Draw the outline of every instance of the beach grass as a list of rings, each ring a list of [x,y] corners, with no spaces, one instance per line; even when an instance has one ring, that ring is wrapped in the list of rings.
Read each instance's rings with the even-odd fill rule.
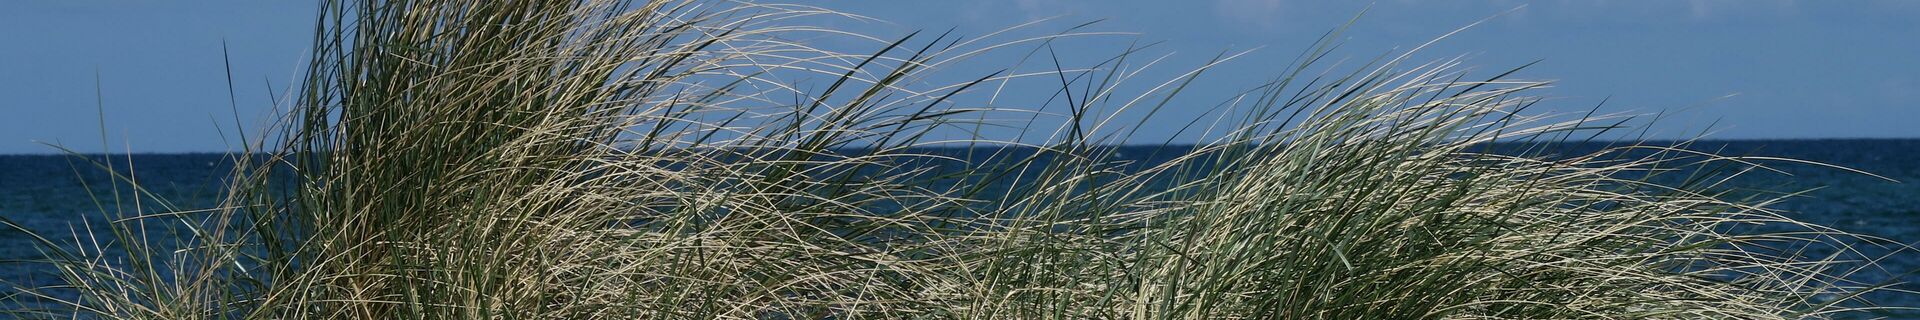
[[[1211,63],[1172,79],[1131,79],[1128,67],[1153,61],[1123,52],[1091,66],[1002,71],[944,68],[986,51],[1041,51],[1055,36],[1006,39],[925,33],[881,38],[804,23],[819,17],[861,18],[819,8],[724,1],[325,1],[309,66],[279,120],[244,146],[218,207],[125,206],[151,200],[129,179],[102,202],[115,234],[37,236],[48,258],[32,265],[58,277],[56,284],[21,286],[3,296],[7,314],[24,318],[200,319],[442,319],[465,318],[652,319],[1046,318],[1205,319],[1791,319],[1847,317],[1883,309],[1862,295],[1894,289],[1854,279],[1878,258],[1853,248],[1869,238],[1795,220],[1769,206],[1786,196],[1736,191],[1722,183],[1783,159],[1718,156],[1677,145],[1624,142],[1587,154],[1556,154],[1524,147],[1587,139],[1645,122],[1613,114],[1529,115],[1542,82],[1471,76],[1454,61],[1415,63],[1391,55],[1343,73],[1320,67],[1334,45],[1325,40],[1274,81],[1251,85],[1200,120],[1154,116],[1187,86],[1236,85],[1197,81]],[[1169,161],[1145,163],[1113,146],[1145,126],[1186,126],[1207,140],[1166,142]],[[1056,99],[1019,107],[981,103],[1019,86],[1052,86]],[[186,230],[176,250],[152,244],[139,223],[174,223]],[[876,40],[867,52],[837,52],[800,40],[822,37]],[[1522,147],[1522,152],[1490,152],[1479,147],[1496,142]],[[1122,91],[1127,80],[1153,82],[1144,90]],[[1150,115],[1135,122],[1116,116],[1121,109]]]

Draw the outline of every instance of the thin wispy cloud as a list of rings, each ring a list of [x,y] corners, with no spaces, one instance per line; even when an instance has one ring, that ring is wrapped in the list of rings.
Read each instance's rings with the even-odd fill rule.
[[[1213,3],[1214,13],[1230,23],[1259,27],[1272,27],[1277,25],[1277,20],[1287,7],[1283,0],[1219,0]]]

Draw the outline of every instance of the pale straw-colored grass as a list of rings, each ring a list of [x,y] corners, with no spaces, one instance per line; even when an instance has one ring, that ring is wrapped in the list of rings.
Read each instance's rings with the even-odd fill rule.
[[[8,305],[20,317],[348,319],[539,318],[567,319],[714,318],[1544,319],[1548,318],[1767,319],[1822,318],[1867,310],[1855,294],[1884,289],[1850,280],[1851,271],[1869,270],[1854,235],[1789,219],[1762,199],[1739,198],[1711,182],[1754,169],[1760,162],[1689,152],[1681,146],[1628,144],[1587,155],[1482,152],[1482,142],[1562,142],[1620,128],[1620,116],[1553,117],[1523,114],[1541,83],[1506,79],[1467,80],[1454,61],[1417,65],[1386,59],[1345,74],[1314,74],[1327,45],[1308,52],[1298,68],[1219,107],[1216,119],[1119,118],[1117,110],[1180,108],[1165,101],[1195,82],[1198,72],[1150,83],[1142,93],[1122,90],[1130,68],[1159,62],[1123,54],[1090,67],[1004,72],[941,68],[986,50],[1036,50],[1052,38],[906,36],[855,53],[833,52],[796,38],[881,39],[802,23],[824,15],[863,20],[819,8],[692,0],[649,1],[327,1],[311,62],[280,123],[239,157],[224,203],[213,210],[124,215],[115,237],[139,239],[130,222],[195,225],[186,250],[160,253],[135,241],[121,254],[68,249],[50,237],[44,267],[63,277],[59,285],[15,290]],[[1142,126],[1178,126],[1216,133],[1167,162],[1129,163],[1111,146]],[[980,105],[1010,86],[1062,87],[1065,112]],[[987,127],[1026,128],[1028,140],[952,134]],[[938,74],[977,80],[938,84]]]

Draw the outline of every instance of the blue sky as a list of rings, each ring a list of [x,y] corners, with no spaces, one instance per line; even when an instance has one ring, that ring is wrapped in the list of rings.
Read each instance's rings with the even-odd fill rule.
[[[1415,59],[1467,57],[1467,65],[1494,71],[1540,60],[1520,78],[1557,80],[1557,87],[1543,91],[1549,110],[1579,110],[1607,99],[1606,111],[1675,112],[1662,126],[1669,137],[1689,136],[1713,124],[1713,138],[1920,137],[1920,39],[1920,1],[1719,1],[1403,1],[1351,2],[1272,0],[1152,1],[1143,0],[1083,1],[997,0],[967,1],[789,0],[864,15],[889,22],[835,21],[833,26],[889,38],[924,28],[976,35],[1034,19],[1055,18],[1030,30],[1050,31],[1102,18],[1093,30],[1139,33],[1060,43],[1063,54],[1110,55],[1115,44],[1161,41],[1154,54],[1173,54],[1170,65],[1192,67],[1221,52],[1256,49],[1203,80],[1217,85],[1193,94],[1208,102],[1272,76],[1323,33],[1365,10],[1334,57],[1362,59],[1409,48],[1459,27],[1490,17],[1491,21],[1429,47]],[[284,94],[305,58],[316,5],[304,2],[218,0],[183,2],[135,1],[12,1],[0,3],[0,153],[54,153],[36,141],[55,142],[85,151],[102,151],[102,131],[112,151],[158,152],[225,151],[233,145],[235,120],[252,129],[270,119],[273,94]],[[222,42],[231,52],[237,115],[229,105]],[[104,102],[104,126],[95,102]],[[1163,76],[1185,71],[1171,66]]]

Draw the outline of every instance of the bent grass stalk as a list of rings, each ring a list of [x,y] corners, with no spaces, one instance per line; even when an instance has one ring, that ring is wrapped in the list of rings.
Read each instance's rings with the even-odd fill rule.
[[[1475,149],[1489,142],[1550,143],[1622,129],[1629,117],[1587,115],[1577,119],[1524,115],[1541,83],[1495,77],[1468,81],[1457,60],[1407,66],[1404,57],[1374,61],[1348,74],[1311,74],[1331,45],[1312,48],[1288,74],[1220,103],[1211,119],[1188,119],[1184,129],[1211,132],[1204,141],[1160,163],[1136,163],[1113,146],[1141,127],[1168,122],[1158,111],[1228,56],[1137,93],[1122,89],[1140,67],[1132,50],[1083,69],[1064,66],[1047,42],[1085,32],[1000,41],[918,33],[890,41],[802,23],[808,17],[847,16],[814,7],[710,1],[329,1],[324,3],[312,60],[284,121],[240,156],[222,205],[206,210],[135,210],[112,221],[122,257],[40,236],[56,285],[17,288],[5,298],[18,317],[358,319],[419,318],[1284,318],[1288,319],[1827,318],[1875,310],[1860,294],[1891,289],[1849,277],[1874,268],[1857,235],[1793,220],[1767,206],[1777,198],[1746,199],[1715,183],[1764,167],[1757,162],[1635,142],[1585,155],[1505,154]],[[966,74],[966,81],[939,84],[939,72],[961,58],[1024,46],[1048,68]],[[156,253],[133,223],[181,223],[192,228],[181,250]],[[994,103],[1009,87],[1057,86],[1057,99],[1027,109]],[[876,49],[863,53],[833,52],[796,39],[824,36],[876,40]],[[1151,115],[1131,125],[1118,116],[1131,108]],[[1019,128],[1019,138],[993,138],[991,128]]]

